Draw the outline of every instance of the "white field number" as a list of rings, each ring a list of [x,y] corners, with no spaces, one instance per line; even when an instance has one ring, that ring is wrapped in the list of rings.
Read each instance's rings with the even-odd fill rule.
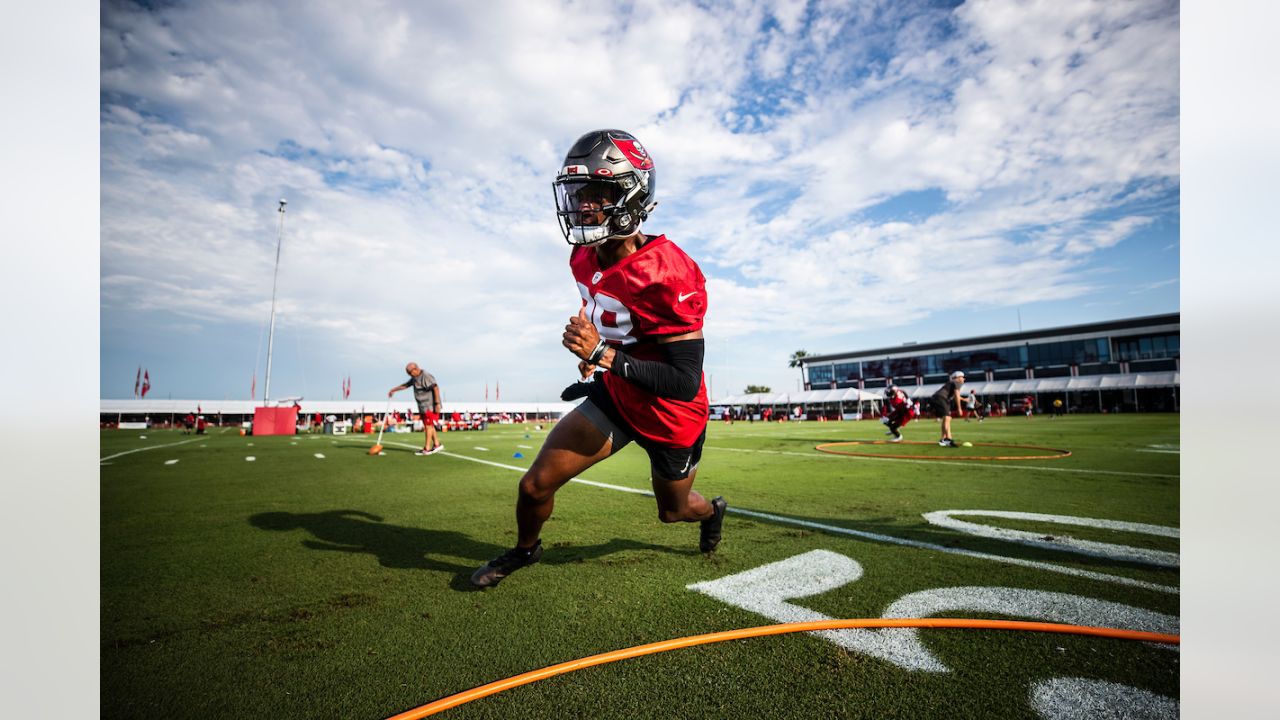
[[[1041,532],[1029,532],[989,526],[957,519],[956,515],[1002,518],[1129,532],[1171,538],[1180,538],[1179,528],[1147,524],[1079,517],[1019,512],[983,510],[942,510],[923,514],[923,518],[931,524],[978,536],[1003,540],[1031,546],[1166,567],[1179,567],[1179,553],[1116,544],[1081,540],[1066,535],[1048,536]]]
[[[1095,625],[1176,634],[1180,623],[1177,617],[1127,605],[1069,594],[1000,587],[952,587],[915,592],[897,599],[882,613],[885,618],[925,617],[955,611],[989,613],[1071,624]],[[816,550],[715,580],[692,584],[687,588],[782,623],[832,620],[831,616],[788,602],[793,599],[816,596],[857,581],[863,576],[863,566],[849,557],[827,550]],[[1040,716],[1052,720],[1069,717],[1081,708],[1126,706],[1141,701],[1127,717],[1177,717],[1178,701],[1124,685],[1077,678],[1054,678],[1034,685],[1029,700]],[[909,628],[820,631],[812,633],[849,651],[878,658],[907,671],[945,673],[951,670],[922,643],[918,630]],[[1176,646],[1159,645],[1176,651]],[[1154,707],[1157,714],[1147,714]]]

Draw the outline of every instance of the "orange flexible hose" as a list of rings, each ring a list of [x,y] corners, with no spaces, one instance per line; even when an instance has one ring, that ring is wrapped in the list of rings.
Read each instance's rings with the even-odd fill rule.
[[[388,720],[417,720],[510,689],[569,672],[626,659],[704,644],[790,633],[857,628],[954,628],[1012,630],[1071,634],[1179,645],[1181,636],[1142,631],[1040,622],[946,618],[915,618],[901,619],[871,618],[816,621],[779,624],[712,633],[668,640],[603,653],[546,667],[490,683],[446,697],[393,716]]]

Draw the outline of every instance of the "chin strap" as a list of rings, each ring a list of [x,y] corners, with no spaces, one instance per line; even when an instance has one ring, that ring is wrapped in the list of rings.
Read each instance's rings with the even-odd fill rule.
[[[617,234],[610,234],[595,240],[589,241],[585,239],[586,232],[584,232],[584,227],[599,227],[597,226],[570,227],[569,236],[580,240],[577,242],[570,242],[572,245],[584,247],[592,247],[609,240],[630,238],[641,233],[641,228],[640,223],[637,223],[633,231],[625,235]]]

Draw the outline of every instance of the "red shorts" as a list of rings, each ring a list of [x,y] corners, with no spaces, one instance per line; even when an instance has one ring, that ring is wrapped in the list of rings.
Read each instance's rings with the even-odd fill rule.
[[[435,424],[439,422],[440,418],[439,414],[432,411],[421,411],[420,414],[424,424]]]

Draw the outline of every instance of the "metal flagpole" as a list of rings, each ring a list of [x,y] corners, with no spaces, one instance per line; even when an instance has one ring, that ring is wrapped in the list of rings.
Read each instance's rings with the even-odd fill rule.
[[[264,395],[264,407],[269,403],[274,329],[276,294],[278,275],[278,270],[282,241],[283,228],[286,200],[281,198],[278,209],[279,219],[275,268],[273,275],[273,286],[268,345],[268,355],[266,363],[266,373]]]

